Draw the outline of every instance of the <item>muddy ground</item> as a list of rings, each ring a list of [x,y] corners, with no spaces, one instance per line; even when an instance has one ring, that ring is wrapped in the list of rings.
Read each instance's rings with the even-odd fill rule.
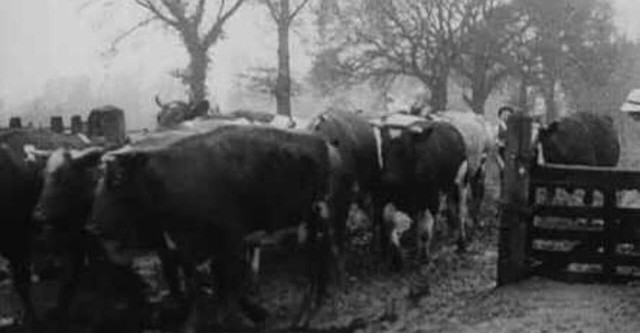
[[[640,284],[632,283],[611,285],[570,283],[537,277],[509,286],[496,288],[497,239],[496,202],[497,190],[493,188],[489,190],[491,201],[484,213],[483,224],[465,254],[459,254],[451,243],[441,244],[433,261],[427,265],[411,265],[400,272],[391,272],[375,258],[362,249],[352,249],[349,260],[349,276],[341,288],[332,288],[330,297],[312,322],[310,332],[571,332],[640,332]],[[299,306],[305,279],[301,267],[302,257],[279,251],[264,255],[262,282],[257,297],[264,304],[270,315],[265,332],[290,332],[287,328]],[[8,326],[20,307],[19,303],[9,284],[5,281],[0,286],[0,332],[20,332]],[[56,285],[52,282],[37,282],[32,295],[40,309],[51,307],[54,303]]]

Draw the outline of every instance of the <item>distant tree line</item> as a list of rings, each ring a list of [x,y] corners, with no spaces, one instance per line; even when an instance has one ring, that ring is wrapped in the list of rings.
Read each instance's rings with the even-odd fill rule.
[[[334,87],[338,84],[351,84],[368,81],[392,81],[401,77],[412,77],[422,82],[429,92],[429,106],[434,110],[446,109],[448,99],[447,82],[452,77],[468,88],[462,99],[477,113],[484,113],[485,104],[490,95],[501,87],[508,85],[518,92],[518,106],[526,110],[530,94],[535,91],[543,97],[548,119],[557,118],[558,91],[562,91],[580,105],[583,91],[607,86],[616,79],[616,71],[630,43],[620,36],[614,25],[611,2],[604,0],[331,0],[332,5],[325,4],[323,33],[329,41],[326,48],[318,55],[314,70],[319,87]]]
[[[409,77],[420,81],[430,94],[426,99],[432,110],[446,109],[449,98],[448,82],[453,79],[465,88],[463,99],[474,112],[483,114],[488,98],[500,88],[507,87],[516,93],[516,105],[526,110],[532,93],[542,96],[548,119],[555,119],[558,113],[559,91],[578,107],[588,105],[595,92],[628,87],[633,80],[626,71],[638,61],[632,55],[638,47],[621,36],[614,25],[612,3],[605,0],[285,0],[129,0],[148,13],[148,17],[123,33],[121,38],[144,26],[158,22],[178,36],[190,57],[185,68],[174,73],[188,87],[189,99],[203,100],[207,93],[207,71],[212,60],[210,52],[223,37],[225,23],[245,5],[261,5],[267,10],[276,26],[278,35],[278,69],[260,68],[244,75],[254,90],[275,96],[278,114],[291,114],[291,96],[301,87],[291,78],[290,67],[289,36],[293,21],[306,7],[315,15],[319,47],[310,76],[315,87],[327,95],[337,88],[369,82],[389,84],[400,78]],[[613,95],[608,94],[609,103],[613,102]]]

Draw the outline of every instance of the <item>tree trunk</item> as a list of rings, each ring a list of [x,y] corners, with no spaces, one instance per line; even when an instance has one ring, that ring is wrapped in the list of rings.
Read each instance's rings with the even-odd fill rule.
[[[518,105],[519,109],[528,113],[528,85],[527,81],[523,76],[520,81],[519,88],[518,101]]]
[[[542,89],[544,97],[546,116],[546,123],[550,123],[558,118],[558,113],[557,106],[555,100],[555,82],[548,87]]]
[[[291,116],[291,88],[289,42],[289,27],[290,23],[289,16],[289,0],[280,0],[280,17],[277,23],[278,27],[278,74],[276,84],[276,89],[275,93],[277,106],[277,114],[288,116]]]
[[[189,63],[186,74],[182,78],[183,82],[187,85],[189,98],[191,102],[196,103],[205,99],[206,99],[207,90],[206,81],[209,59],[206,49],[192,45],[187,47],[189,58]]]
[[[430,105],[432,109],[431,112],[442,111],[447,108],[448,100],[448,75],[444,75],[436,79],[434,84],[430,87],[431,91],[431,96]]]

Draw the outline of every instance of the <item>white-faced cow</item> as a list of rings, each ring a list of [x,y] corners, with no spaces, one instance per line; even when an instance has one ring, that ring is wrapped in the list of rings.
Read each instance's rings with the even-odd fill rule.
[[[465,250],[467,238],[463,221],[460,215],[466,213],[463,208],[464,202],[462,197],[468,165],[466,158],[466,149],[463,137],[455,127],[447,122],[429,121],[416,117],[409,126],[394,126],[387,124],[380,127],[381,140],[382,184],[386,193],[385,202],[389,202],[402,211],[406,212],[413,218],[418,258],[429,257],[429,251],[433,234],[434,218],[439,210],[441,194],[447,196],[449,216],[448,220],[459,233],[458,244],[460,250]],[[402,264],[401,245],[402,235],[396,228],[408,229],[403,225],[393,226],[388,234],[389,240],[393,244],[395,264]],[[395,216],[394,211],[387,208],[384,216]]]
[[[80,148],[88,146],[81,138],[75,135],[65,135],[46,130],[23,129],[25,130],[11,130],[0,134],[0,181],[2,185],[0,189],[0,218],[3,222],[0,228],[0,253],[9,260],[13,274],[13,281],[17,291],[23,302],[24,308],[24,323],[27,330],[31,330],[35,320],[34,309],[29,295],[31,276],[29,268],[32,254],[32,242],[37,226],[32,223],[32,212],[36,204],[42,185],[41,172],[44,166],[45,160],[37,155],[38,148],[47,150],[59,147],[69,147]]]

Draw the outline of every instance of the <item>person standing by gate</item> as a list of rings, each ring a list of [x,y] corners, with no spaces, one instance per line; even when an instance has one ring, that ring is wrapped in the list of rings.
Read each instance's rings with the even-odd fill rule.
[[[504,156],[506,148],[507,123],[507,119],[514,113],[514,109],[509,106],[502,106],[498,111],[498,125],[497,142],[496,142],[498,149],[498,159],[499,169],[502,171],[505,165],[505,156]]]

